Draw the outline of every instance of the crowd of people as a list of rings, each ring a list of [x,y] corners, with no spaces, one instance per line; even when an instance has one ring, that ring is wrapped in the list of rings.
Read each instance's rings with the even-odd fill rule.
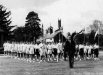
[[[4,54],[6,55],[10,55],[8,56],[14,57],[19,59],[23,59],[31,62],[34,61],[32,62],[37,61],[41,61],[39,62],[44,61],[57,61],[57,62],[61,60],[68,59],[68,53],[66,55],[65,53],[64,47],[65,43],[55,43],[51,42],[45,43],[35,43],[37,44],[32,43],[24,42],[26,43],[22,42],[18,43],[20,42],[6,42],[3,44],[4,48]],[[97,44],[91,45],[85,44],[87,45],[78,44],[80,45],[76,45],[75,47],[74,60],[82,60],[91,59],[98,60],[99,58],[98,59],[99,51],[99,46]],[[66,56],[67,56],[67,58],[65,57]]]
[[[37,61],[46,61],[44,60],[51,61],[56,60],[58,63],[59,59],[62,59],[63,54],[63,50],[62,43],[51,43],[51,42],[44,44],[46,43],[39,43],[33,44],[35,43],[30,43],[24,42],[26,43],[11,42],[7,42],[3,44],[4,48],[4,54],[7,55],[12,56],[10,57],[15,57],[21,59],[22,59],[22,58],[27,60],[30,61],[34,60]]]
[[[79,44],[81,45],[76,45],[76,59],[81,58],[79,60],[91,59],[98,60],[99,60],[98,55],[99,57],[99,46],[96,44],[92,45],[86,44],[85,45]]]

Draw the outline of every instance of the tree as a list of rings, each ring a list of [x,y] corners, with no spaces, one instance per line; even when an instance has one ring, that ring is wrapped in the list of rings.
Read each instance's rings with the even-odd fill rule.
[[[14,39],[12,40],[20,42],[21,41],[26,41],[25,31],[25,27],[17,27],[13,32]]]
[[[102,21],[98,20],[95,20],[93,23],[93,25],[96,29],[94,38],[95,42],[96,43],[100,45],[101,46],[103,46],[103,40],[102,42],[103,36],[103,25]]]
[[[76,45],[77,44],[83,44],[84,43],[84,39],[85,35],[83,34],[77,34],[75,38]]]
[[[90,44],[94,44],[95,42],[94,35],[95,37],[95,33],[96,32],[92,31],[91,32],[89,35],[89,42]]]
[[[13,26],[10,26],[11,22],[11,21],[10,17],[11,13],[10,11],[6,11],[8,10],[2,5],[0,5],[0,30],[1,28],[4,32],[6,38],[5,39],[5,40],[9,39],[10,35],[10,31]]]
[[[98,29],[99,28],[102,26],[103,26],[102,22],[99,20],[94,20],[93,23],[93,25],[97,31]]]
[[[25,25],[26,33],[28,36],[28,41],[33,41],[35,37],[35,42],[39,37],[40,36],[42,35],[42,30],[40,26],[40,20],[37,13],[33,11],[32,11],[30,12],[29,12],[26,18],[26,24]]]

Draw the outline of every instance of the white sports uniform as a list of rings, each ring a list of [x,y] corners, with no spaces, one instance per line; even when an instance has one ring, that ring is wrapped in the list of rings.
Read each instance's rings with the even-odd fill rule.
[[[30,54],[34,54],[34,47],[31,43],[30,48]]]
[[[48,54],[52,54],[52,46],[50,44],[46,47],[48,47]]]

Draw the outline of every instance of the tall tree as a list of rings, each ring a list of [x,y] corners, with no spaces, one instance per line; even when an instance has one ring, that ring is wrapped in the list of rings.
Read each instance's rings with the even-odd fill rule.
[[[13,30],[14,35],[14,39],[12,40],[19,41],[26,41],[25,28],[26,27],[17,27],[17,28]]]
[[[84,39],[85,35],[83,33],[81,34],[77,34],[75,38],[76,45],[77,44],[84,44]]]
[[[28,35],[28,39],[29,41],[33,41],[35,37],[35,42],[39,37],[40,36],[42,35],[42,28],[40,26],[40,20],[38,16],[38,13],[37,13],[33,11],[32,11],[30,12],[29,12],[26,18],[26,22],[25,26],[26,30],[26,34]]]
[[[10,27],[11,21],[10,17],[11,13],[10,11],[6,11],[8,10],[2,5],[0,5],[0,29],[2,29],[4,31],[6,38],[5,37],[6,40],[9,39],[10,33],[10,31],[12,27],[11,25]]]
[[[90,35],[89,33],[89,38],[88,39],[90,44],[94,44],[95,42],[94,35],[95,37],[95,32],[93,31],[91,31]]]

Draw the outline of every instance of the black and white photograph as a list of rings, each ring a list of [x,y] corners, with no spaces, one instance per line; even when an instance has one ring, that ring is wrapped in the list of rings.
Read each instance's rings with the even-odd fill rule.
[[[103,75],[103,0],[0,0],[0,75]]]

